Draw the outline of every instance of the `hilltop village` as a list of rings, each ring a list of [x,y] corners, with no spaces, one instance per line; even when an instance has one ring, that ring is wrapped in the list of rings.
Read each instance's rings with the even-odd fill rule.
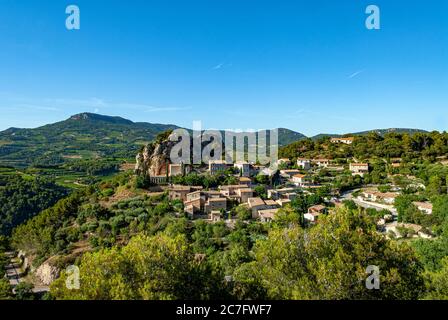
[[[147,172],[156,173],[147,177],[151,184],[161,186],[168,194],[169,201],[178,201],[182,203],[183,213],[192,220],[201,219],[210,223],[223,221],[230,226],[239,218],[256,220],[265,223],[274,222],[282,210],[297,205],[297,200],[305,198],[310,202],[305,207],[300,223],[305,227],[318,223],[321,216],[330,214],[345,203],[354,207],[358,206],[367,210],[375,217],[379,231],[390,237],[397,238],[409,236],[431,238],[431,232],[422,225],[407,222],[399,216],[395,201],[403,192],[403,179],[407,180],[406,188],[414,188],[416,192],[425,190],[425,185],[421,180],[410,175],[404,177],[396,173],[402,164],[403,158],[386,158],[379,160],[383,162],[385,173],[381,183],[375,183],[369,176],[375,168],[367,161],[362,161],[354,157],[343,159],[337,159],[318,157],[299,157],[295,158],[282,158],[277,161],[278,170],[248,162],[227,163],[223,160],[214,160],[205,165],[168,164],[166,160],[159,161],[159,169],[146,168]],[[432,203],[424,199],[419,201],[412,201],[411,205],[422,215],[430,216],[432,212]],[[350,136],[330,138],[326,141],[336,148],[352,145],[356,138]],[[343,180],[352,180],[352,186],[340,186],[337,182]],[[141,174],[140,166],[142,161],[137,159],[136,172]]]
[[[16,177],[5,177],[0,192],[9,216],[23,219],[3,224],[6,237],[1,237],[0,257],[7,277],[2,281],[4,296],[10,296],[13,287],[17,296],[68,299],[220,299],[224,297],[236,299],[407,299],[446,297],[439,280],[448,271],[448,157],[448,134],[437,132],[370,132],[365,134],[301,139],[280,148],[276,166],[264,166],[259,163],[212,161],[197,166],[170,162],[170,153],[174,145],[169,139],[172,130],[161,133],[137,152],[135,164],[129,159],[122,161],[119,171],[95,177],[95,182],[69,190],[43,177],[39,172],[50,173],[51,168],[28,168]],[[366,268],[371,265],[381,267],[381,291],[365,290]],[[80,268],[82,286],[78,290],[66,289],[72,266]],[[31,212],[26,203],[36,203],[43,209],[28,218],[17,213]],[[101,169],[101,159],[84,163],[93,170]]]

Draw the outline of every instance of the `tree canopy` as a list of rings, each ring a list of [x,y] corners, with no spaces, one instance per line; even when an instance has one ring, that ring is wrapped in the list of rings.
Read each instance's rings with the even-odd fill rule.
[[[12,229],[33,217],[41,211],[50,207],[60,199],[67,195],[67,190],[57,185],[53,182],[44,178],[38,178],[27,180],[19,176],[14,176],[9,179],[4,187],[0,189],[0,235],[11,235]]]

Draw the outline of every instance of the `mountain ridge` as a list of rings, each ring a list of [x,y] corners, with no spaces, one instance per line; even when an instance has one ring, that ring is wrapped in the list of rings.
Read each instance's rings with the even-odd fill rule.
[[[83,112],[71,116],[65,120],[60,121],[33,128],[26,128],[10,127],[0,132],[2,134],[9,131],[30,130],[36,130],[48,127],[52,127],[58,124],[66,124],[71,121],[80,121],[84,120],[94,122],[92,123],[103,122],[117,124],[143,126],[158,126],[174,128],[183,128],[173,124],[165,124],[146,122],[137,122],[118,116],[110,116],[87,112]],[[296,137],[296,141],[305,138],[315,139],[323,137],[341,137],[353,135],[361,135],[375,132],[381,135],[392,132],[401,133],[405,132],[408,133],[429,132],[425,130],[413,128],[397,128],[375,129],[349,133],[337,134],[325,133],[309,136],[294,130],[282,127],[283,128],[275,128],[279,130],[279,136],[283,134],[289,134]],[[191,129],[185,128],[186,129],[191,131]]]
[[[10,166],[25,167],[31,164],[48,165],[56,165],[64,163],[64,159],[69,159],[75,157],[85,159],[103,157],[132,158],[142,146],[151,141],[160,133],[167,130],[180,128],[169,124],[136,123],[120,117],[105,116],[91,113],[80,113],[70,117],[65,120],[30,129],[11,128],[0,132],[0,164]]]
[[[356,136],[363,135],[371,133],[377,133],[382,136],[383,136],[388,133],[409,133],[413,134],[421,132],[422,133],[427,133],[428,131],[422,129],[410,128],[388,128],[386,129],[376,129],[368,130],[357,132],[341,134],[329,134],[323,133],[315,135],[311,137],[310,138],[314,140],[321,138],[328,137],[339,137]]]
[[[50,165],[58,165],[71,158],[93,159],[103,157],[108,157],[128,159],[133,158],[142,146],[150,142],[159,134],[167,130],[182,128],[172,124],[163,124],[144,122],[136,122],[117,116],[112,116],[83,112],[71,116],[65,120],[30,129],[24,128],[10,128],[0,132],[0,165],[24,167],[31,164]],[[324,136],[348,136],[344,135],[322,134],[310,137],[298,132],[285,128],[279,128],[279,146],[285,146],[304,139],[317,139]],[[388,128],[390,129],[378,129],[350,134],[355,135],[365,134],[369,132],[376,132],[383,134],[390,132],[427,132],[419,129]]]

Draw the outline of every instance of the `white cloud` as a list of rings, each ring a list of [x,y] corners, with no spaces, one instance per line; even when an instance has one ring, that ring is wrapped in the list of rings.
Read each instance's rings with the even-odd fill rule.
[[[211,69],[216,70],[217,70],[222,68],[224,64],[223,63],[219,63],[221,64],[216,65]]]
[[[228,63],[223,62],[221,63],[220,63],[216,65],[211,69],[213,70],[217,70],[225,68],[228,68],[233,66],[233,63],[232,62],[228,62]]]
[[[348,76],[349,80],[350,79],[354,78],[364,72],[366,70],[362,69],[364,70],[359,70],[355,72]]]

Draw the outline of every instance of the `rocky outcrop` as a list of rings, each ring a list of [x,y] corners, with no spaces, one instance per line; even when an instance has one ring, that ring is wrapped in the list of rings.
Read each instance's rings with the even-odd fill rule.
[[[167,171],[169,171],[169,164],[175,163],[178,164],[182,163],[191,170],[192,168],[190,165],[193,161],[192,157],[193,153],[193,139],[190,135],[189,145],[190,149],[189,153],[190,157],[189,161],[184,162],[179,160],[172,162],[170,158],[172,149],[180,142],[183,137],[177,136],[176,132],[168,131],[158,135],[154,142],[147,145],[137,154],[136,159],[135,173],[138,175],[150,177],[155,177],[168,176]],[[208,144],[211,143],[208,141],[202,141],[201,150]],[[170,140],[170,137],[173,138],[174,142]]]
[[[35,275],[40,281],[43,285],[49,286],[52,282],[58,278],[60,273],[60,269],[54,265],[53,260],[55,259],[49,259],[36,269],[35,274]]]
[[[136,165],[135,170],[136,174],[140,175],[153,176],[163,176],[167,175],[168,165],[170,162],[170,154],[173,147],[175,146],[177,142],[169,141],[169,139],[165,139],[156,143],[152,143],[145,146],[142,151],[137,154],[136,159]]]

